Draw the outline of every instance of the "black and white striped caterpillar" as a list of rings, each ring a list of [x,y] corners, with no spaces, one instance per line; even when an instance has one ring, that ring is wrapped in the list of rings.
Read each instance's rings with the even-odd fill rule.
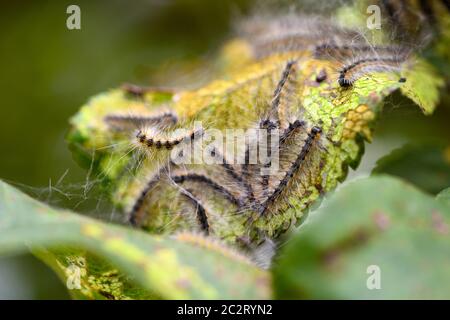
[[[345,111],[326,118],[327,124],[320,121],[321,99],[345,98],[360,79],[379,72],[392,73],[402,82],[407,80],[401,75],[405,64],[410,61],[412,51],[397,41],[383,45],[371,45],[359,31],[344,28],[325,19],[307,18],[293,14],[272,18],[257,19],[243,24],[240,34],[245,40],[252,54],[253,69],[248,68],[252,76],[237,81],[236,87],[243,88],[255,78],[255,70],[268,61],[276,66],[270,76],[263,76],[233,102],[235,106],[232,112],[243,113],[251,106],[257,115],[247,128],[262,131],[267,147],[276,142],[277,148],[264,150],[269,161],[262,163],[251,161],[256,138],[250,137],[239,146],[244,150],[244,162],[238,164],[225,150],[211,149],[208,156],[217,160],[215,164],[176,163],[168,155],[190,149],[193,143],[202,143],[202,138],[207,135],[208,127],[190,129],[181,134],[175,130],[185,127],[191,128],[198,114],[213,122],[231,118],[227,110],[215,110],[219,104],[222,109],[229,107],[225,102],[222,106],[224,81],[218,81],[210,86],[214,89],[198,91],[199,99],[206,107],[191,117],[181,114],[170,108],[150,113],[132,115],[113,112],[104,116],[104,123],[111,131],[130,132],[130,143],[148,157],[156,154],[162,156],[131,178],[136,180],[127,191],[126,211],[130,225],[156,231],[170,232],[181,229],[196,230],[240,246],[259,243],[265,239],[272,239],[295,223],[298,215],[289,212],[298,198],[297,208],[305,209],[329,187],[325,183],[329,168],[327,164],[328,149],[342,142],[330,138],[337,123],[344,127]],[[306,86],[326,89],[317,93],[316,118],[306,114],[302,92]],[[133,101],[144,100],[148,89],[129,85],[122,88]],[[340,163],[333,173],[338,179],[345,175],[348,164],[334,155]],[[373,114],[367,105],[354,106],[355,113],[369,112],[360,118],[373,119]],[[303,72],[309,61],[320,66],[313,72]],[[174,95],[173,105],[181,99],[179,95]],[[238,115],[239,122],[245,123],[245,116]],[[255,148],[258,155],[263,152],[259,145]],[[277,166],[274,172],[270,171],[276,161]],[[351,152],[358,148],[356,141],[352,148]],[[345,124],[357,123],[353,118]],[[249,103],[251,93],[256,95]]]

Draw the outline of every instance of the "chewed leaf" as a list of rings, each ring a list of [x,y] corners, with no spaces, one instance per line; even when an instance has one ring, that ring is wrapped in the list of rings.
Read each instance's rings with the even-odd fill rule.
[[[312,165],[318,168],[309,179],[310,185],[295,190],[287,202],[280,205],[281,214],[273,218],[258,219],[252,226],[259,231],[250,231],[253,240],[264,234],[271,237],[282,232],[293,223],[302,219],[308,209],[323,193],[331,190],[346,177],[349,166],[356,167],[362,157],[364,140],[371,141],[375,122],[382,109],[385,98],[405,85],[398,70],[386,70],[377,67],[367,69],[353,81],[351,86],[342,87],[339,83],[339,64],[335,61],[317,58],[307,51],[278,53],[261,59],[248,60],[237,70],[230,70],[228,74],[197,89],[178,92],[171,96],[166,95],[163,103],[154,97],[159,93],[153,92],[144,97],[131,97],[121,88],[93,97],[71,121],[72,129],[68,140],[76,154],[91,155],[85,150],[96,149],[94,161],[86,157],[86,162],[94,175],[102,178],[108,187],[108,195],[116,206],[125,213],[135,212],[135,205],[146,199],[147,177],[155,176],[168,160],[169,152],[150,152],[151,156],[140,157],[139,152],[130,149],[131,135],[118,135],[114,128],[108,128],[105,119],[117,119],[117,115],[130,113],[145,115],[164,104],[179,121],[179,125],[187,129],[191,122],[200,121],[204,130],[217,129],[225,133],[227,129],[251,130],[265,111],[288,61],[297,61],[295,81],[291,83],[289,100],[293,102],[290,108],[284,109],[287,115],[296,117],[301,112],[301,119],[312,125],[320,126],[324,136],[334,142],[326,145],[327,152],[323,156],[319,152]],[[153,231],[169,233],[190,227],[181,218],[173,224],[173,212],[180,212],[183,202],[171,186],[162,187],[156,200],[147,202],[155,205],[153,218],[144,222],[143,227]],[[238,246],[238,239],[247,231],[242,220],[243,215],[225,214],[229,220],[219,228],[214,228],[215,234]],[[140,144],[156,145],[155,141],[164,141],[166,147],[173,147],[171,135],[167,134],[161,139],[151,133],[139,135]],[[220,212],[228,212],[229,208],[215,198],[207,198]],[[148,206],[139,212],[143,217],[147,216]],[[205,164],[196,169],[211,170]],[[405,69],[412,65],[412,60],[404,64]]]
[[[184,235],[168,238],[149,235],[129,228],[104,223],[66,211],[51,208],[30,198],[7,184],[0,182],[0,254],[21,252],[28,247],[38,249],[38,256],[44,259],[46,263],[52,266],[68,285],[73,283],[77,293],[72,295],[81,298],[97,298],[101,296],[113,299],[158,297],[172,299],[228,299],[232,298],[265,299],[270,297],[268,274],[253,265],[243,256],[210,240],[194,235]],[[80,277],[79,288],[72,281],[75,273]],[[139,283],[140,287],[130,287],[132,283]],[[49,253],[41,248],[53,248]],[[69,245],[70,249],[60,247]],[[126,295],[133,290],[134,294]]]
[[[138,100],[133,86],[133,100],[129,98],[130,89],[114,90],[93,99],[72,120],[72,134],[68,140],[73,146],[75,137],[82,136],[79,143],[80,149],[97,148],[97,153],[90,171],[108,185],[108,194],[114,205],[126,215],[131,223],[152,232],[169,234],[179,230],[202,230],[215,236],[238,248],[242,248],[244,238],[253,244],[261,243],[265,237],[274,238],[304,219],[306,212],[327,192],[332,190],[346,177],[349,167],[356,168],[364,151],[364,142],[372,140],[374,126],[388,96],[401,89],[427,113],[431,112],[437,100],[438,88],[442,81],[429,71],[433,68],[417,58],[414,52],[396,45],[369,44],[363,34],[357,30],[349,30],[329,20],[288,14],[261,20],[250,19],[243,24],[239,37],[226,46],[220,62],[224,69],[212,80],[200,87],[174,92],[166,96],[165,106],[176,119],[176,124],[162,128],[159,124],[141,128],[132,136],[117,135],[117,129],[129,126],[126,119],[139,119],[140,124],[156,117],[145,114],[158,106],[154,99],[147,100],[159,93],[151,91],[149,96],[142,96],[138,88]],[[227,146],[219,146],[213,155],[222,154],[233,162],[219,166],[209,165],[204,156],[213,143],[207,139],[196,140],[191,131],[184,135],[173,135],[177,129],[191,130],[193,123],[199,122],[206,137],[209,131],[227,135],[231,132],[242,139],[250,131],[260,128],[266,116],[275,117],[274,127],[287,128],[303,122],[305,129],[314,128],[305,139],[295,135],[280,140],[278,177],[260,179],[255,173],[262,168],[260,163],[239,167],[231,153],[239,149],[234,138],[226,141]],[[185,144],[181,141],[195,141],[198,146],[194,159],[183,158],[181,164],[172,158],[188,155],[183,150],[175,150]],[[186,212],[186,198],[198,208],[196,225],[188,215],[174,213]],[[173,179],[172,174],[177,169],[189,169],[189,179]],[[250,156],[250,143],[242,142],[241,149]],[[419,81],[425,74],[436,81],[424,84]],[[213,194],[206,196],[203,187],[213,187]],[[126,116],[126,112],[137,112],[140,117]],[[253,223],[245,223],[250,216],[256,216]],[[178,192],[185,187],[189,188],[188,193]],[[105,127],[105,117],[110,125]],[[90,115],[85,120],[81,115]],[[291,140],[294,146],[287,147]]]
[[[439,90],[444,86],[445,82],[443,78],[438,74],[433,66],[424,60],[418,59],[412,68],[405,70],[404,75],[406,81],[401,88],[401,92],[417,104],[425,114],[431,114],[435,108],[439,101]]]
[[[334,194],[311,218],[310,222],[284,247],[274,272],[275,293],[278,298],[346,299],[450,299],[450,287],[442,284],[449,282],[450,255],[450,206],[434,198],[399,180],[385,176],[357,180],[347,185]]]

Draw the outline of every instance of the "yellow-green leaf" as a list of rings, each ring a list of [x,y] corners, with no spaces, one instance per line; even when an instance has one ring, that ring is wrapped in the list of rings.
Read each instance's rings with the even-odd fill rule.
[[[141,290],[141,297],[154,296],[171,299],[266,299],[270,297],[268,274],[253,265],[243,256],[210,239],[191,234],[179,234],[172,237],[152,236],[133,229],[101,222],[68,211],[56,210],[34,200],[5,183],[0,182],[0,254],[14,253],[22,251],[28,247],[38,249],[38,255],[55,269],[59,269],[59,274],[66,282],[72,280],[74,272],[80,272],[81,287],[74,296],[93,299],[102,296],[108,298],[136,298],[140,296],[126,296],[123,289],[133,283],[138,283],[134,290]],[[45,249],[52,249],[49,253],[45,254]]]

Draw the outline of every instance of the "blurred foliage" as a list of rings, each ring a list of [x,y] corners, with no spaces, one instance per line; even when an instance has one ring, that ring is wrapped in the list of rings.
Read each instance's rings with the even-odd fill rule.
[[[423,193],[411,185],[386,176],[381,176],[355,181],[348,184],[330,197],[317,212],[310,216],[310,220],[281,251],[274,272],[275,294],[277,298],[293,299],[446,299],[450,296],[449,277],[450,257],[448,253],[450,249],[450,206]],[[365,272],[371,264],[380,267],[381,290],[368,290],[366,284],[370,274]]]
[[[448,204],[446,205],[450,206],[450,188],[447,188],[439,193],[436,198],[437,200],[442,202],[443,203]]]
[[[80,0],[75,3],[80,6],[82,29],[70,31],[66,27],[66,9],[73,1],[43,1],[25,0],[0,3],[0,93],[2,98],[0,110],[0,145],[2,149],[0,160],[0,177],[17,185],[34,197],[60,206],[98,213],[97,206],[103,198],[84,188],[86,173],[73,161],[64,141],[68,118],[75,113],[86,98],[100,91],[128,82],[152,85],[158,85],[170,78],[170,74],[176,74],[180,82],[186,82],[186,72],[201,64],[208,64],[210,54],[220,44],[230,31],[230,25],[235,17],[248,10],[251,1],[243,0],[212,1],[206,0],[136,0],[132,2],[120,0]],[[29,256],[18,258],[0,258],[0,297],[15,297],[28,290],[22,297],[48,298],[65,297],[65,290],[38,260]],[[14,285],[2,279],[14,277],[24,279]]]
[[[55,270],[65,283],[76,285],[78,280],[74,278],[74,267],[79,270],[80,289],[69,290],[73,297],[85,299],[137,299],[141,298],[194,299],[266,299],[270,297],[270,283],[268,274],[255,266],[244,256],[211,239],[192,234],[179,234],[173,237],[152,236],[133,229],[104,223],[66,211],[58,211],[34,200],[6,184],[0,181],[0,254],[11,253],[25,250],[24,243]],[[100,259],[86,253],[84,249],[106,259]],[[63,248],[64,245],[75,246],[76,249]],[[126,273],[122,274],[110,264],[112,264]],[[54,248],[50,250],[42,248]]]
[[[408,145],[394,151],[388,155],[378,160],[377,164],[373,171],[374,174],[384,173],[400,177],[408,181],[422,189],[435,195],[450,185],[450,145],[437,145],[430,143],[423,145]]]
[[[77,1],[81,9],[82,30],[67,30],[66,25],[66,9],[71,1],[30,1],[2,2],[0,14],[0,54],[2,107],[0,111],[0,143],[3,153],[9,156],[0,158],[0,176],[7,180],[19,181],[26,185],[47,186],[51,177],[55,183],[69,167],[72,173],[66,177],[67,181],[78,183],[84,179],[85,173],[74,164],[64,142],[64,135],[67,129],[67,120],[85,102],[86,98],[100,91],[128,82],[150,85],[157,85],[172,78],[171,74],[179,75],[178,81],[186,84],[187,71],[209,60],[208,56],[220,44],[230,31],[233,18],[248,7],[247,1],[215,1],[175,0],[171,1],[145,0],[133,1],[133,5],[126,1],[113,0]],[[25,161],[32,155],[34,161]]]

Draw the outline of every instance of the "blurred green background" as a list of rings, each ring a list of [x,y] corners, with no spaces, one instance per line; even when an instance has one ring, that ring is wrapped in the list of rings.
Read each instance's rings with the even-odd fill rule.
[[[161,84],[165,72],[178,74],[178,69],[207,63],[218,47],[229,35],[231,21],[249,9],[249,1],[143,0],[29,1],[3,1],[0,5],[0,144],[1,148],[0,167],[0,178],[19,187],[34,197],[62,206],[84,203],[82,186],[87,173],[75,164],[64,140],[68,127],[68,120],[90,96],[126,82],[151,85]],[[19,298],[67,298],[66,289],[44,265],[31,256],[0,258],[0,299]],[[67,30],[66,25],[66,7],[76,3],[81,9],[81,30]],[[59,189],[70,194],[70,199],[57,193]],[[50,183],[57,188],[49,192]],[[89,210],[90,205],[88,200],[84,209]],[[178,79],[177,85],[186,80]],[[56,186],[62,176],[62,181]]]
[[[92,211],[96,204],[85,197],[83,191],[86,174],[72,159],[64,140],[68,127],[68,120],[90,96],[127,82],[148,85],[191,85],[188,72],[199,66],[212,65],[212,59],[220,46],[231,34],[233,21],[248,12],[252,6],[251,1],[187,0],[95,0],[86,1],[30,1],[2,2],[0,13],[0,144],[1,148],[0,167],[0,178],[20,188],[35,197],[59,206],[76,207],[83,211]],[[416,107],[411,108],[411,103],[397,97],[392,100],[379,126],[374,143],[367,147],[367,153],[358,171],[351,173],[351,177],[369,174],[377,158],[408,142],[448,144],[450,135],[449,108],[442,105],[433,117],[424,118]],[[45,266],[30,255],[0,259],[0,299],[68,298],[65,288]],[[81,7],[81,30],[67,30],[66,25],[66,7],[75,3]],[[196,82],[202,80],[202,73],[194,73]]]

